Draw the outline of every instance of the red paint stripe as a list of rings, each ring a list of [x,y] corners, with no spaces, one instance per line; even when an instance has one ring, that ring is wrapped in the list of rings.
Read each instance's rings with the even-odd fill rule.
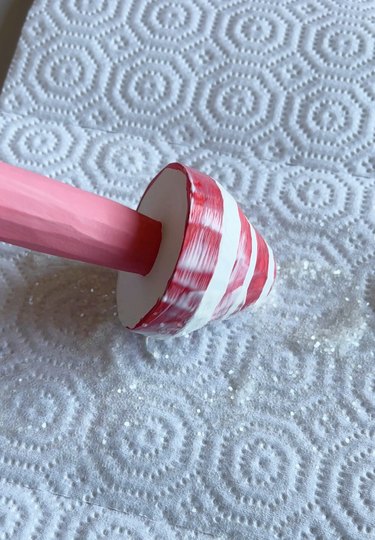
[[[224,316],[232,305],[233,302],[234,292],[243,285],[247,272],[249,266],[252,249],[251,232],[249,222],[242,212],[238,207],[241,224],[241,230],[239,243],[237,253],[236,261],[233,268],[228,286],[224,296],[214,313],[213,320]]]
[[[188,220],[183,244],[173,277],[171,279],[163,296],[156,305],[140,322],[135,328],[142,328],[145,332],[159,334],[164,332],[170,334],[179,331],[194,314],[211,279],[216,266],[221,238],[221,233],[210,228],[210,223],[216,224],[220,232],[222,222],[223,206],[221,192],[213,179],[193,169],[174,163],[170,168],[176,168],[187,174],[187,181],[190,185],[189,191],[191,199]],[[184,267],[183,261],[185,254],[194,253],[198,246],[198,242],[203,243],[204,247],[203,254],[199,259],[199,266],[192,269]]]
[[[249,286],[245,304],[244,304],[243,308],[255,302],[259,297],[263,289],[267,279],[269,256],[268,250],[265,242],[259,233],[256,231],[257,240],[258,244],[258,252],[257,261],[254,274]]]

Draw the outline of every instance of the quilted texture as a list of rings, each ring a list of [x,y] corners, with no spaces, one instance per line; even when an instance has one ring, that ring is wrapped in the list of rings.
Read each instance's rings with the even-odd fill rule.
[[[246,213],[274,249],[279,265],[279,279],[268,303],[183,338],[164,343],[125,332],[117,320],[114,296],[116,273],[0,245],[0,538],[41,539],[123,538],[368,539],[375,537],[375,284],[374,275],[375,189],[374,110],[375,1],[322,0],[269,2],[126,0],[37,0],[29,14],[0,102],[0,159],[48,175],[135,206],[146,184],[166,162],[180,160],[213,176],[232,192]]]

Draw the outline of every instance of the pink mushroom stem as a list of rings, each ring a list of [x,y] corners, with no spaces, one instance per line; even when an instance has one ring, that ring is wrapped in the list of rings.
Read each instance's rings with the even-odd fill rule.
[[[162,227],[160,222],[116,202],[26,170],[0,162],[0,240],[12,244],[41,252],[124,271],[144,275],[149,273],[157,256],[161,241]]]

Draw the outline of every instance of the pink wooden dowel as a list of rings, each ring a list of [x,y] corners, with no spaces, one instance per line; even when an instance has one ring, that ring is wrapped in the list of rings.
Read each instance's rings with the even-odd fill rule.
[[[16,167],[0,162],[0,240],[37,251],[121,270],[145,275],[151,270],[159,249],[161,238],[161,223],[115,202],[68,185]]]

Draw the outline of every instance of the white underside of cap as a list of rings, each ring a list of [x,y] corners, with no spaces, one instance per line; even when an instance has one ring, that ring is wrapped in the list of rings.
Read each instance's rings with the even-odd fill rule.
[[[155,305],[164,293],[175,268],[183,242],[188,209],[187,178],[183,172],[173,169],[165,169],[147,190],[137,211],[162,222],[162,239],[158,255],[151,271],[145,276],[124,272],[119,272],[117,286],[117,303],[119,317],[123,325],[129,328],[134,328]]]

